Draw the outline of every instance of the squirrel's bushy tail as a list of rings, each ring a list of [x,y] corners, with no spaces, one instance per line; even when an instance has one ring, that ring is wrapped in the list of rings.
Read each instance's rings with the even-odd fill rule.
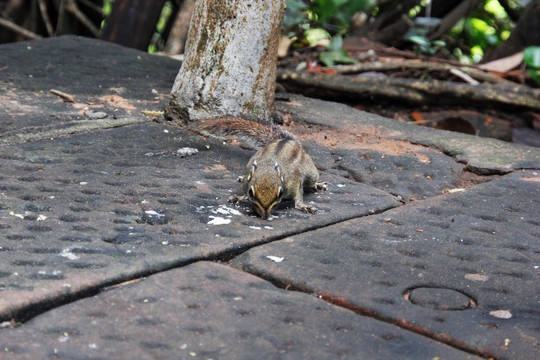
[[[236,137],[248,146],[255,148],[260,148],[276,140],[287,138],[298,142],[296,137],[292,134],[278,126],[272,123],[264,124],[254,120],[243,119],[230,116],[223,116],[197,121],[191,129],[201,134],[209,136],[231,136]]]

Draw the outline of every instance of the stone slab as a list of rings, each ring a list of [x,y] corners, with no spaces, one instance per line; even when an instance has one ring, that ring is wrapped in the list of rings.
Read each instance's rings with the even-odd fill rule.
[[[183,268],[164,272],[147,278],[113,287],[96,295],[55,309],[33,319],[21,327],[0,330],[0,346],[3,359],[180,359],[388,359],[399,357],[411,359],[474,359],[478,358],[424,337],[331,305],[310,295],[282,290],[259,278],[215,263],[201,262]]]
[[[234,260],[233,265],[286,287],[317,293],[330,301],[364,314],[408,328],[484,356],[502,359],[531,359],[537,357],[540,316],[538,312],[538,272],[540,236],[540,175],[535,171],[520,171],[501,178],[457,192],[406,205],[381,214],[353,220],[251,249]],[[268,257],[284,258],[279,264]]]
[[[284,203],[270,222],[253,216],[247,203],[235,208],[226,201],[230,195],[241,191],[241,184],[235,181],[254,152],[187,134],[176,128],[161,124],[148,123],[56,139],[2,146],[0,153],[0,229],[0,319],[24,317],[29,310],[39,311],[76,297],[79,293],[201,259],[223,258],[253,246],[314,228],[322,227],[348,219],[380,212],[399,205],[398,201],[386,192],[330,174],[323,174],[322,178],[330,187],[326,192],[306,195],[305,200],[321,210],[315,215],[304,214]],[[182,158],[176,151],[185,147],[199,150],[196,154]]]
[[[276,101],[276,108],[281,112],[290,114],[293,118],[311,123],[358,134],[367,132],[390,139],[399,140],[436,148],[452,156],[458,161],[466,164],[468,169],[482,175],[491,174],[505,174],[517,169],[540,169],[540,148],[517,145],[494,139],[480,138],[476,136],[412,125],[358,110],[343,104],[307,98],[299,95],[287,94],[283,96],[289,101]]]
[[[132,123],[152,121],[151,117],[142,116],[140,111],[162,111],[165,106],[176,75],[180,67],[180,62],[164,57],[153,55],[107,42],[76,36],[62,36],[35,41],[31,41],[3,44],[0,53],[0,122],[0,143],[31,139],[37,137],[51,137],[70,132],[80,132],[100,126],[109,127],[125,125],[127,117]],[[49,92],[53,89],[72,95],[76,103],[65,102],[59,97]],[[107,118],[92,118],[84,113],[103,112]]]
[[[413,152],[406,152],[399,154],[389,154],[383,150],[379,151],[373,150],[353,150],[337,148],[331,152],[336,157],[335,168],[345,171],[353,179],[361,183],[368,184],[397,196],[404,201],[413,201],[444,194],[454,189],[469,185],[464,182],[465,173],[461,164],[457,163],[445,155],[435,150],[426,148],[417,150]]]

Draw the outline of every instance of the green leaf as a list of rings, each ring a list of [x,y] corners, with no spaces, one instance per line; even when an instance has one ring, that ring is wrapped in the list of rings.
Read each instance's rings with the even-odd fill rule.
[[[341,48],[333,52],[335,62],[344,63],[357,63],[357,61],[351,58],[345,49]]]
[[[531,69],[530,71],[529,69],[529,73],[532,78],[539,84],[540,84],[540,76],[538,72],[534,70]]]
[[[329,67],[333,66],[337,63],[341,63],[348,64],[357,63],[359,62],[351,58],[345,49],[341,48],[336,50],[323,52],[320,55],[320,59],[322,63]]]
[[[530,46],[532,47],[527,47],[524,52],[524,62],[529,66],[534,69],[540,69],[540,46]]]
[[[435,45],[443,47],[446,46],[446,42],[441,40],[434,40],[433,42],[432,40],[432,45]]]
[[[336,36],[331,39],[331,40],[328,47],[329,50],[337,50],[343,47],[343,40],[341,36]]]
[[[425,46],[429,46],[430,44],[428,40],[423,36],[415,35],[411,35],[406,39],[414,43]]]
[[[334,60],[333,56],[331,52],[322,52],[320,55],[320,59],[323,64],[328,67],[330,67],[334,65]]]
[[[310,46],[312,46],[316,45],[319,41],[324,39],[328,39],[331,37],[329,33],[325,30],[321,28],[312,28],[314,29],[309,29],[305,31],[305,36]]]

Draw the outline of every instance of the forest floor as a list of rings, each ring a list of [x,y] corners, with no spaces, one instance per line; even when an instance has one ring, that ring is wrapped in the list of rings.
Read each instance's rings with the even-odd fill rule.
[[[328,50],[322,47],[289,48],[288,54],[279,60],[279,66],[282,72],[289,70],[302,69],[316,77],[321,76],[322,83],[336,74],[341,87],[325,86],[314,88],[308,84],[289,84],[288,89],[319,98],[342,102],[358,109],[408,123],[509,141],[514,143],[540,147],[540,104],[537,100],[534,106],[521,106],[504,99],[492,101],[496,96],[488,96],[483,102],[470,94],[490,94],[486,88],[494,87],[503,90],[502,95],[511,98],[513,92],[521,90],[530,91],[533,98],[540,98],[538,85],[528,74],[525,68],[519,65],[519,57],[513,56],[491,64],[477,65],[463,65],[448,59],[427,56],[386,46],[362,38],[350,37],[345,39],[344,49],[359,63],[326,67],[320,61],[320,53]],[[422,89],[426,92],[418,99],[411,95],[415,87],[404,86],[403,82],[418,79],[429,84]],[[374,82],[373,88],[367,93],[365,87],[354,86],[355,82],[364,79]],[[447,91],[452,86],[459,87],[458,91]]]

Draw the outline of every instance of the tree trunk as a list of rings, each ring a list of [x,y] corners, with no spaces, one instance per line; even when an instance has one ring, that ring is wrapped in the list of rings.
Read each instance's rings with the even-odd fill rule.
[[[184,0],[181,5],[173,24],[166,43],[164,51],[169,54],[181,54],[184,50],[192,14],[194,6],[195,6],[196,0]]]
[[[113,42],[140,50],[147,51],[153,34],[164,4],[165,0],[152,1],[138,0],[115,0],[111,14],[107,20],[100,37],[101,39]]]
[[[188,121],[224,115],[241,116],[266,120],[270,117],[274,99],[277,52],[278,42],[285,4],[285,0],[200,0],[195,5],[186,46],[185,59],[173,85],[170,102],[166,112],[168,118]]]

